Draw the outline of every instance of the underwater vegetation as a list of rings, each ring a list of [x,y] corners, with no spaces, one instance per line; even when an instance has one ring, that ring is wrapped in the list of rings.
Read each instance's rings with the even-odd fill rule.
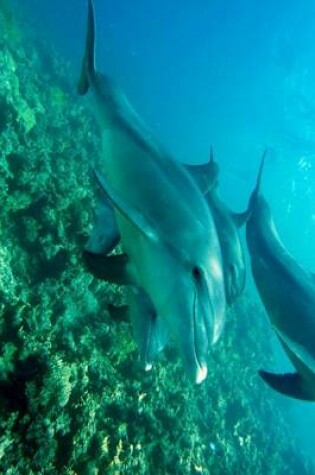
[[[269,343],[271,332],[261,308],[246,292],[228,313],[225,332],[209,359],[209,375],[201,387],[189,383],[173,345],[168,347],[148,374],[141,369],[129,322],[112,316],[108,305],[120,306],[126,303],[124,288],[95,280],[84,267],[81,254],[85,241],[91,230],[95,200],[90,164],[98,165],[100,145],[96,126],[89,111],[75,95],[75,72],[44,43],[40,44],[25,23],[14,25],[8,13],[3,14],[0,2],[0,24],[6,26],[0,29],[0,393],[0,474],[162,474],[306,474],[315,473],[311,463],[300,450],[289,420],[277,404],[277,399],[258,377],[257,368],[272,366],[272,351]]]

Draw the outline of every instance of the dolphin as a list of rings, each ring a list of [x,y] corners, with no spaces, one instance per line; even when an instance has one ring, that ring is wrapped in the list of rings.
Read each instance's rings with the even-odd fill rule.
[[[300,266],[289,253],[284,246],[279,236],[275,226],[269,205],[260,192],[260,183],[264,160],[260,166],[258,183],[250,199],[251,214],[246,226],[246,236],[251,262],[252,272],[257,289],[275,331],[286,353],[296,369],[295,373],[275,374],[261,370],[259,373],[263,380],[275,390],[283,394],[297,399],[315,401],[315,279],[313,274]]]
[[[225,321],[226,305],[220,247],[214,222],[203,195],[193,179],[180,163],[175,161],[154,139],[151,133],[134,110],[121,90],[106,76],[96,71],[94,58],[95,38],[94,1],[89,0],[86,45],[78,91],[82,96],[90,90],[93,95],[95,107],[102,137],[102,155],[104,166],[104,173],[95,170],[95,175],[107,198],[113,206],[123,252],[128,256],[127,265],[123,265],[123,277],[144,292],[152,304],[156,313],[164,322],[173,336],[191,377],[197,383],[203,382],[207,374],[207,354],[209,347],[217,341],[222,331]]]
[[[209,162],[203,165],[199,165],[197,169],[193,166],[188,166],[188,170],[193,176],[203,191],[206,189],[205,196],[213,216],[219,238],[222,256],[222,260],[227,304],[231,306],[244,289],[246,277],[246,267],[243,247],[240,238],[238,229],[246,222],[249,217],[250,213],[249,209],[241,213],[232,212],[222,200],[219,195],[218,188],[219,166],[214,160],[212,146],[211,148]],[[208,182],[208,187],[206,188],[204,182],[207,178]]]

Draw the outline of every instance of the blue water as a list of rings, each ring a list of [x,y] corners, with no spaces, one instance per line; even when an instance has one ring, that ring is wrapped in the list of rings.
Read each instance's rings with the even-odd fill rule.
[[[160,140],[179,161],[194,163],[206,161],[211,143],[221,167],[221,191],[225,199],[237,209],[244,208],[254,182],[260,156],[264,148],[268,148],[267,163],[263,181],[263,190],[271,205],[277,226],[286,246],[302,264],[315,270],[315,58],[314,54],[315,34],[315,3],[310,0],[261,2],[243,1],[219,1],[140,0],[136,2],[113,0],[95,0],[98,30],[97,59],[98,68],[112,75],[126,92],[132,103]],[[40,0],[24,0],[23,7],[40,35],[45,35],[79,72],[85,31],[86,2],[82,0],[57,0],[47,3]],[[301,442],[311,453],[315,412],[314,406],[282,399],[279,395],[279,403],[294,412],[292,422],[301,434]],[[288,365],[279,348],[279,366]]]

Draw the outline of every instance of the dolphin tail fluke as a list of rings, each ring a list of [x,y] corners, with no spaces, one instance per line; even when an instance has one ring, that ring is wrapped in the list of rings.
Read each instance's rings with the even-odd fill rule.
[[[311,394],[305,387],[303,380],[300,375],[297,373],[275,374],[260,369],[259,374],[264,381],[273,389],[278,392],[285,395],[296,399],[308,401],[315,401],[315,394]]]
[[[133,284],[132,273],[130,270],[130,265],[129,260],[126,254],[119,254],[108,256],[101,254],[96,254],[85,249],[83,252],[83,259],[88,270],[97,278],[120,285],[128,285]]]
[[[94,60],[95,52],[95,21],[93,0],[88,0],[88,15],[87,26],[86,43],[85,52],[82,63],[81,73],[77,88],[79,94],[84,95],[88,92],[90,84],[89,78],[95,73],[95,58]]]

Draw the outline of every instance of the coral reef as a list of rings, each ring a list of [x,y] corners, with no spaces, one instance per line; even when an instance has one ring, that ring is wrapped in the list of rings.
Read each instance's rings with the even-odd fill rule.
[[[139,367],[137,351],[128,321],[112,319],[107,304],[124,305],[124,290],[96,280],[83,268],[81,250],[91,227],[94,206],[93,183],[90,177],[90,164],[99,162],[99,138],[87,104],[83,105],[72,90],[72,71],[48,46],[35,41],[24,24],[22,29],[11,20],[10,27],[0,29],[0,341],[0,472],[7,474],[83,475],[102,474],[233,474],[237,473],[314,474],[313,466],[299,450],[293,434],[273,395],[258,378],[256,369],[270,362],[271,349],[268,343],[269,330],[263,314],[249,295],[245,295],[230,313],[225,334],[209,357],[212,362],[206,383],[197,387],[190,384],[173,347],[169,346],[149,374]],[[8,25],[8,13],[2,9],[0,4],[0,25]]]

